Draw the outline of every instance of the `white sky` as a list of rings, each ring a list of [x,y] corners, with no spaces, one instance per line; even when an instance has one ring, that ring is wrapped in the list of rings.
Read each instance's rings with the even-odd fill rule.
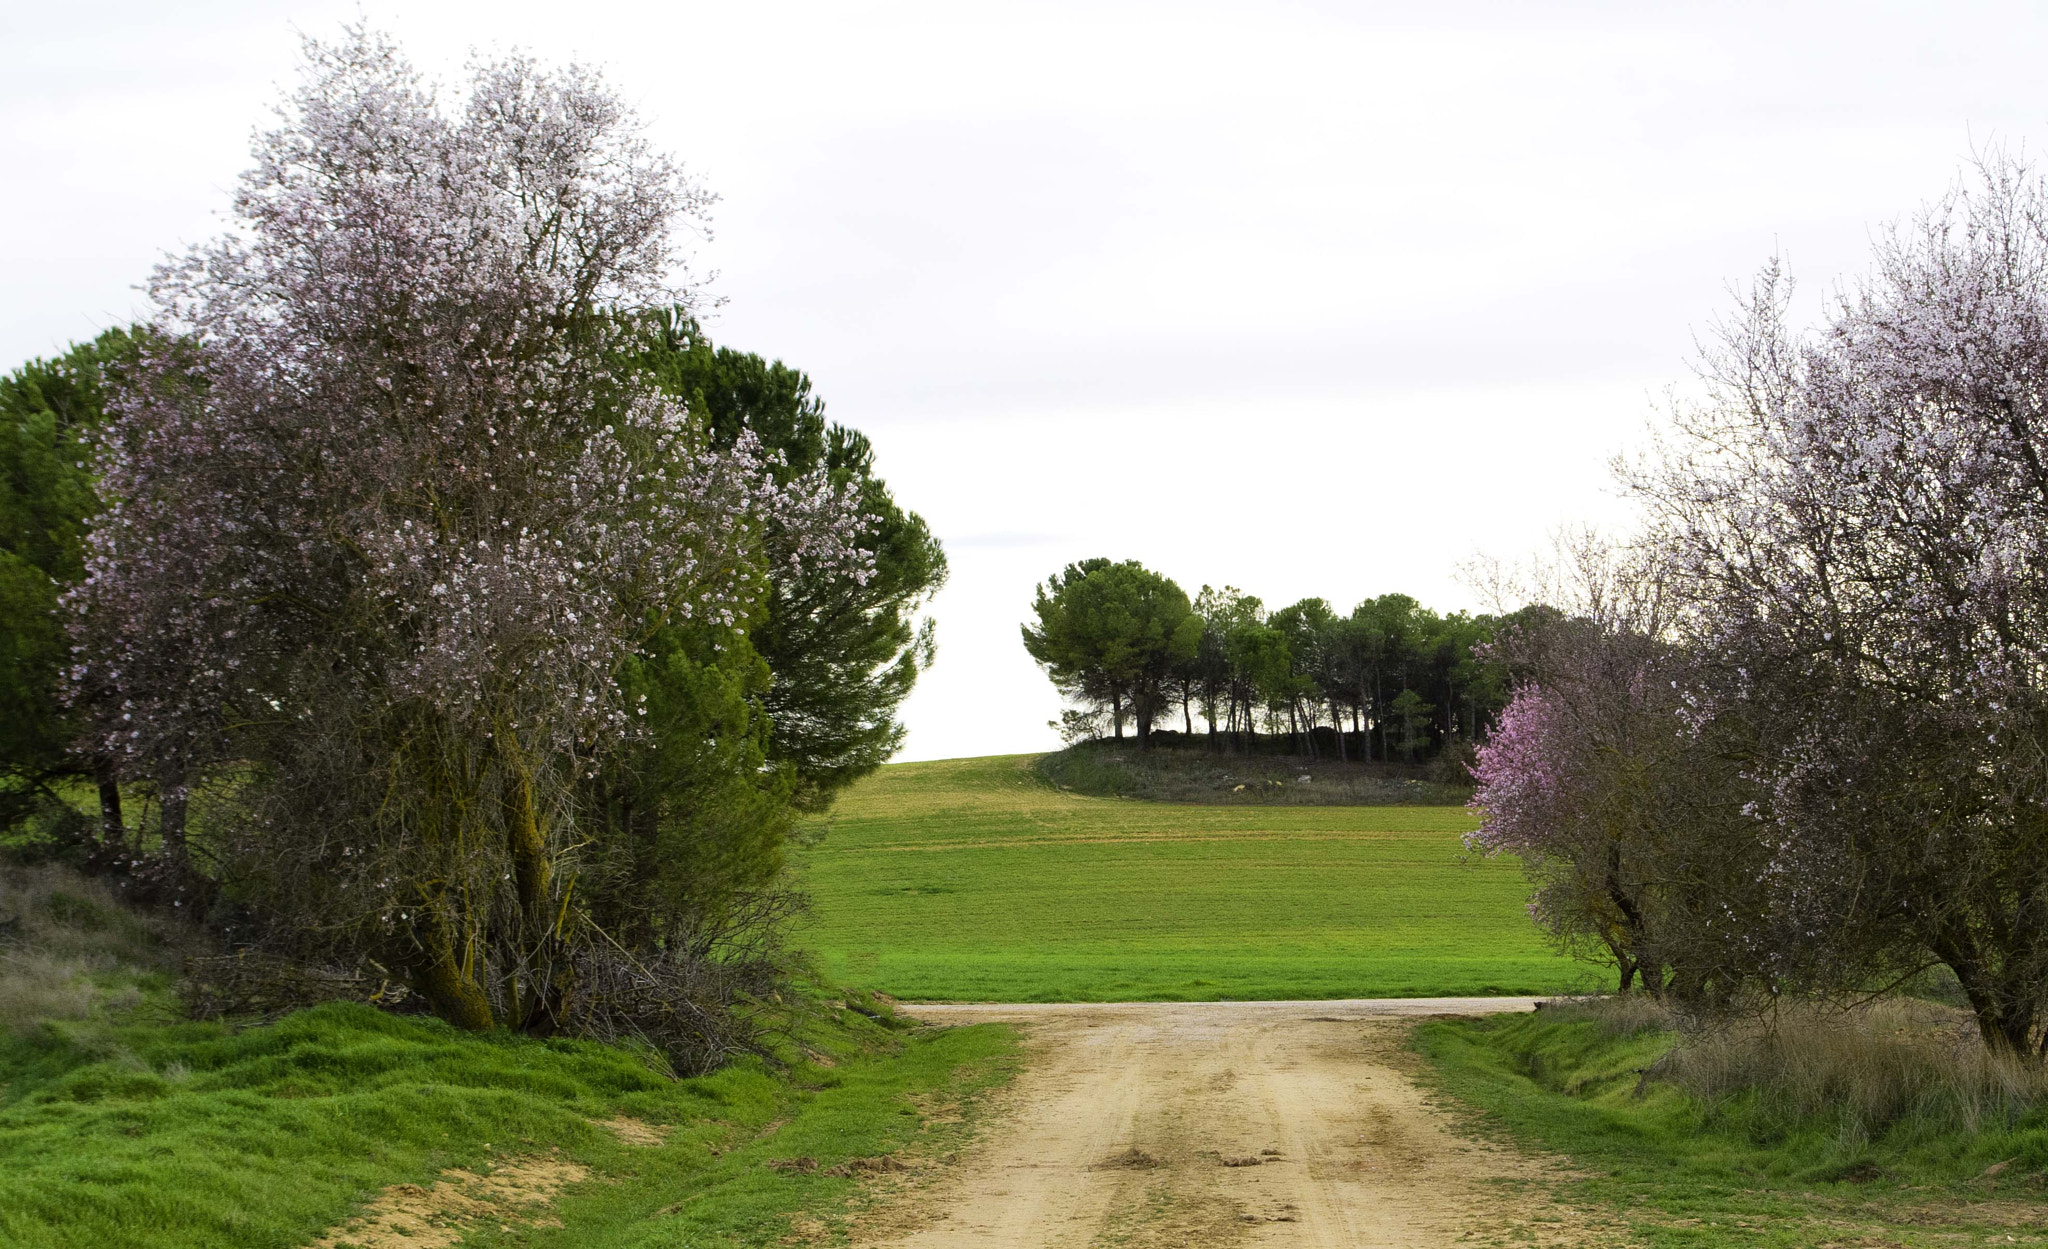
[[[696,267],[717,272],[715,337],[807,369],[838,420],[870,433],[891,486],[946,540],[954,577],[938,601],[941,661],[910,701],[908,759],[1045,747],[1058,701],[1017,641],[1034,583],[1074,558],[1139,558],[1187,587],[1229,582],[1279,605],[1315,593],[1339,605],[1398,589],[1440,608],[1475,607],[1455,569],[1477,553],[1519,558],[1562,523],[1622,520],[1605,463],[1641,438],[1654,395],[1684,377],[1693,334],[1728,307],[1727,288],[1780,248],[1812,293],[1861,266],[1871,232],[1944,187],[1977,143],[2044,144],[2048,6],[1982,4],[1359,4],[365,3],[428,69],[452,73],[472,45],[597,62],[651,120],[656,136],[724,197]],[[254,127],[294,71],[298,30],[326,36],[358,10],[354,2],[1,3],[0,369],[130,319],[143,305],[134,288],[160,253],[212,234]]]

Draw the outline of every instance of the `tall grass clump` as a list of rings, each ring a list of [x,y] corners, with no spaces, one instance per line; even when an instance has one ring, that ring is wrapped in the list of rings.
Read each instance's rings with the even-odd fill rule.
[[[2048,1108],[2048,1068],[1987,1047],[1967,1010],[1905,995],[1846,1005],[1789,999],[1752,1012],[1707,1017],[1683,1012],[1644,994],[1547,1001],[1525,1035],[1509,1041],[1525,1073],[1556,1090],[1578,1094],[1621,1069],[1634,1074],[1627,1095],[1638,1102],[1655,1086],[1669,1087],[1694,1101],[1701,1119],[1758,1142],[1781,1142],[1796,1136],[1828,1141],[1848,1152],[1880,1140],[1906,1149],[1938,1138],[2013,1131]],[[1618,1068],[1605,1051],[1641,1053],[1644,1045],[1654,1046],[1645,1066]]]
[[[2048,1185],[2048,1071],[1984,1043],[1968,1010],[1902,995],[1854,1005],[1788,999],[1771,1009],[1711,1018],[1672,1010],[1644,995],[1546,1002],[1536,1013],[1424,1023],[1415,1035],[1440,1087],[1494,1116],[1519,1139],[1605,1173],[1626,1191],[1689,1218],[1706,1208],[1750,1208],[1833,1184],[1904,1192],[1953,1187],[1978,1197],[1996,1191],[2038,1193]]]
[[[0,1032],[20,1035],[45,1020],[82,1020],[108,1009],[124,1009],[138,1004],[147,993],[171,988],[190,939],[169,922],[139,914],[120,903],[105,885],[57,863],[31,866],[0,866]]]
[[[1666,1004],[1644,994],[1631,994],[1615,997],[1562,998],[1545,1001],[1538,1007],[1547,1023],[1580,1023],[1589,1025],[1603,1039],[1629,1039],[1649,1033],[1676,1032],[1680,1026],[1679,1015]]]
[[[1846,1145],[1889,1137],[1904,1143],[1950,1134],[2012,1129],[2048,1104],[2048,1069],[1986,1046],[1967,1012],[1911,998],[1887,998],[1848,1008],[1790,1002],[1767,1014],[1688,1030],[1651,1074],[1693,1095],[1717,1111],[1745,1119],[1753,1135],[1782,1135],[1826,1124]]]

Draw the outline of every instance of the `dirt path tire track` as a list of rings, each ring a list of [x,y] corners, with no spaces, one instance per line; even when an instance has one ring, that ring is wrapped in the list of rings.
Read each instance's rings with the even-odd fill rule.
[[[1557,1164],[1465,1137],[1410,1079],[1404,1032],[1423,1016],[1532,1009],[1533,998],[1053,1005],[925,1005],[905,1008],[930,1023],[1011,1022],[1026,1029],[1030,1059],[977,1144],[932,1181],[904,1192],[856,1230],[856,1243],[876,1249],[1052,1249],[1299,1246],[1338,1249],[1498,1243],[1584,1245],[1610,1238],[1544,1194],[1566,1172]]]

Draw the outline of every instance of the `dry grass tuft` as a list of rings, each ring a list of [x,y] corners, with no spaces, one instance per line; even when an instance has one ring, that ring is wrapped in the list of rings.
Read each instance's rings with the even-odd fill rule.
[[[174,974],[182,958],[182,935],[170,924],[136,915],[102,885],[60,865],[47,864],[29,867],[0,865],[0,1030],[22,1032],[45,1020],[78,1020],[103,1011],[130,1009],[142,1000],[136,979]]]
[[[1851,1007],[1798,1001],[1780,1003],[1768,1012],[1713,1020],[1685,1017],[1641,994],[1624,997],[1559,999],[1542,1004],[1546,1017],[1558,1022],[1590,1022],[1607,1038],[1625,1038],[1649,1032],[1677,1032],[1680,1040],[1644,1074],[1644,1080],[1667,1083],[1721,1109],[1741,1108],[1742,1116],[1761,1129],[1783,1132],[1824,1123],[1849,1147],[1898,1131],[1916,1137],[2012,1128],[2028,1115],[2048,1106],[2048,1068],[1986,1048],[1968,1012],[1918,998],[1892,997]]]
[[[1673,1031],[1679,1028],[1679,1019],[1669,1007],[1647,996],[1633,994],[1623,997],[1573,997],[1549,999],[1541,1003],[1537,1009],[1545,1012],[1545,1018],[1554,1022],[1588,1022],[1594,1024],[1603,1036],[1618,1039],[1656,1031]]]
[[[78,1019],[88,1017],[99,996],[97,987],[87,978],[77,962],[52,958],[33,951],[0,953],[0,1027],[14,1032],[44,1019]]]
[[[1903,1127],[1918,1134],[2008,1128],[2048,1102],[2048,1070],[1985,1046],[1967,1012],[1915,999],[1891,998],[1850,1009],[1800,1003],[1784,1005],[1770,1015],[1697,1031],[1672,1050],[1655,1074],[1705,1100],[1717,1102],[1740,1096],[1753,1097],[1753,1113],[1782,1124],[1833,1119],[1845,1142],[1863,1141]]]

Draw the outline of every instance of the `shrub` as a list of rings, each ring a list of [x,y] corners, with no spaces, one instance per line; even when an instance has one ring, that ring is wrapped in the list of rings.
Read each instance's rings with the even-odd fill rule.
[[[1435,780],[1430,766],[1366,763],[1272,755],[1224,755],[1189,749],[1136,750],[1133,745],[1101,740],[1080,742],[1038,760],[1037,773],[1061,788],[1092,796],[1206,804],[1347,806],[1356,805],[1460,805],[1468,799],[1471,789]]]

